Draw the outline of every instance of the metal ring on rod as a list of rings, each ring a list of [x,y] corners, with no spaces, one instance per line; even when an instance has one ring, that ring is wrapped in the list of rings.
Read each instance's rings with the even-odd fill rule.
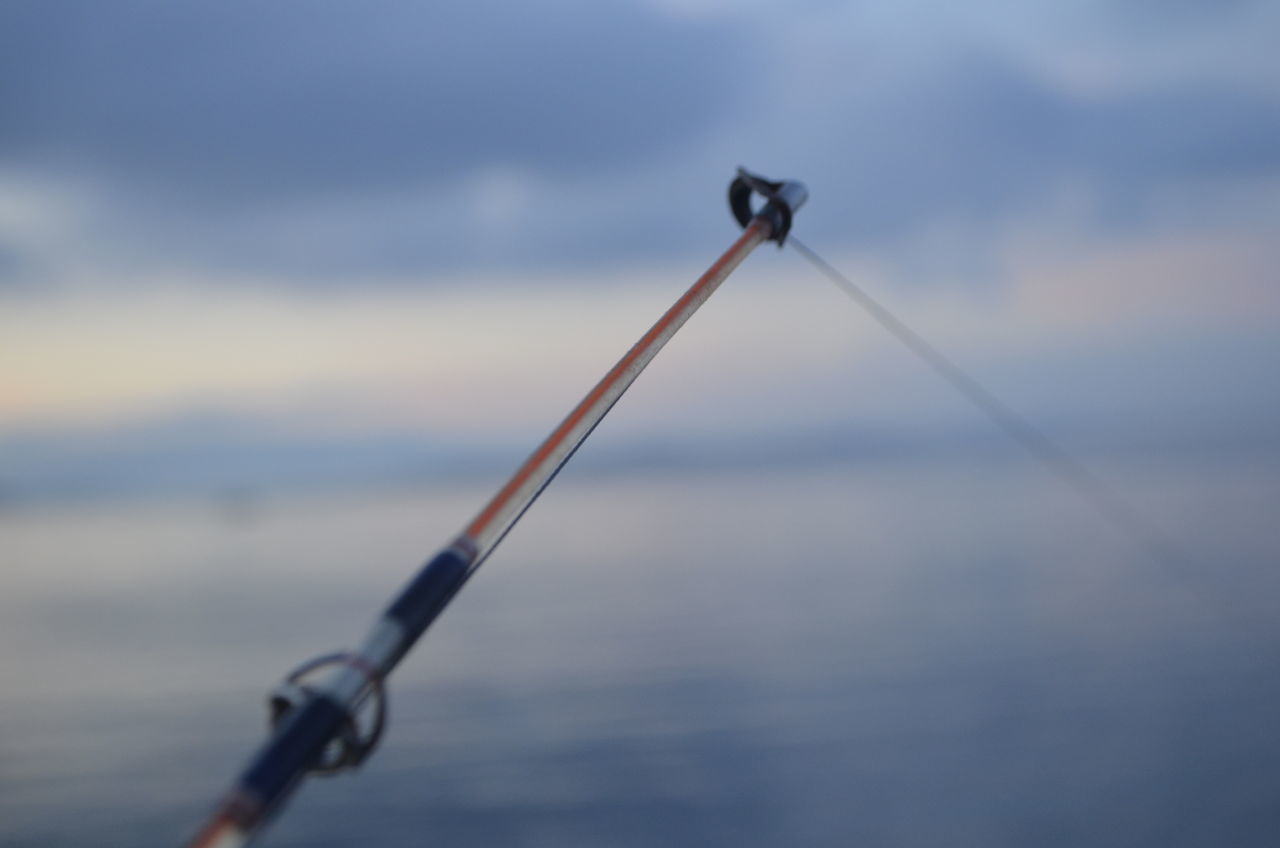
[[[327,776],[358,767],[376,747],[385,727],[387,710],[385,689],[380,678],[370,675],[370,687],[366,696],[350,712],[342,730],[309,770],[311,774]],[[310,660],[291,672],[269,697],[270,724],[273,729],[279,727],[285,718],[317,695],[317,690],[307,684],[306,679],[327,668],[353,664],[358,656],[347,653],[335,653]],[[362,733],[359,723],[359,715],[372,709],[372,718],[367,730]]]

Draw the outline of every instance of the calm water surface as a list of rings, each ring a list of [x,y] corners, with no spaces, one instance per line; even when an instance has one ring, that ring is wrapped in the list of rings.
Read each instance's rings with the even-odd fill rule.
[[[596,478],[566,474],[463,593],[392,680],[392,724],[382,748],[358,776],[310,782],[268,834],[264,845],[480,846],[827,845],[943,846],[1044,845],[1274,846],[1280,839],[1280,686],[1276,676],[1280,477],[1274,464],[1226,463],[1120,469],[1114,476],[1146,512],[1185,541],[1191,563],[1152,564],[1039,471],[1018,466],[849,469]],[[492,481],[445,490],[213,503],[10,510],[0,515],[0,845],[173,845],[189,832],[263,735],[263,693],[297,661],[353,643],[399,584],[480,505]]]

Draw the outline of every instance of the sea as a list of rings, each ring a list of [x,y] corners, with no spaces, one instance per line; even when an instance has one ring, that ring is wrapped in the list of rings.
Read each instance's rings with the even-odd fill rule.
[[[1123,534],[1042,469],[1021,461],[890,462],[774,468],[577,473],[571,466],[511,534],[391,678],[386,738],[358,772],[309,780],[261,838],[264,846],[556,846],[1211,846],[1276,846],[1280,833],[1280,461],[1234,456],[1110,462],[1099,469],[1144,517],[1143,530]],[[189,837],[266,734],[266,693],[307,658],[352,646],[416,567],[452,537],[501,477],[379,488],[3,506],[0,520],[0,846],[176,846]]]

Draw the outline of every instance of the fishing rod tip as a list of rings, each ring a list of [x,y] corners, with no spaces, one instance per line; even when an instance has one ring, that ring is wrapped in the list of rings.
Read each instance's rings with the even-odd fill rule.
[[[794,215],[808,199],[808,192],[803,183],[794,180],[770,181],[739,166],[736,176],[729,186],[728,197],[731,210],[735,218],[744,229],[755,219],[763,220],[770,225],[770,239],[782,247],[791,228]],[[764,205],[757,211],[752,209],[752,194],[758,194],[765,200]]]

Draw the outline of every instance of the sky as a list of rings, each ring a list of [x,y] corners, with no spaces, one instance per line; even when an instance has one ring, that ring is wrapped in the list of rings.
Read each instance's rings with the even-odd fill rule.
[[[735,236],[723,193],[736,165],[807,182],[811,197],[794,231],[1051,434],[1082,455],[1272,452],[1279,447],[1280,292],[1274,222],[1280,218],[1280,64],[1273,45],[1280,9],[1264,2],[804,2],[280,3],[18,2],[0,9],[0,496],[10,500],[272,488],[413,479],[513,465]],[[582,461],[625,468],[673,457],[732,463],[765,453],[843,458],[979,450],[983,423],[790,252],[759,251],[657,361],[594,439]]]

